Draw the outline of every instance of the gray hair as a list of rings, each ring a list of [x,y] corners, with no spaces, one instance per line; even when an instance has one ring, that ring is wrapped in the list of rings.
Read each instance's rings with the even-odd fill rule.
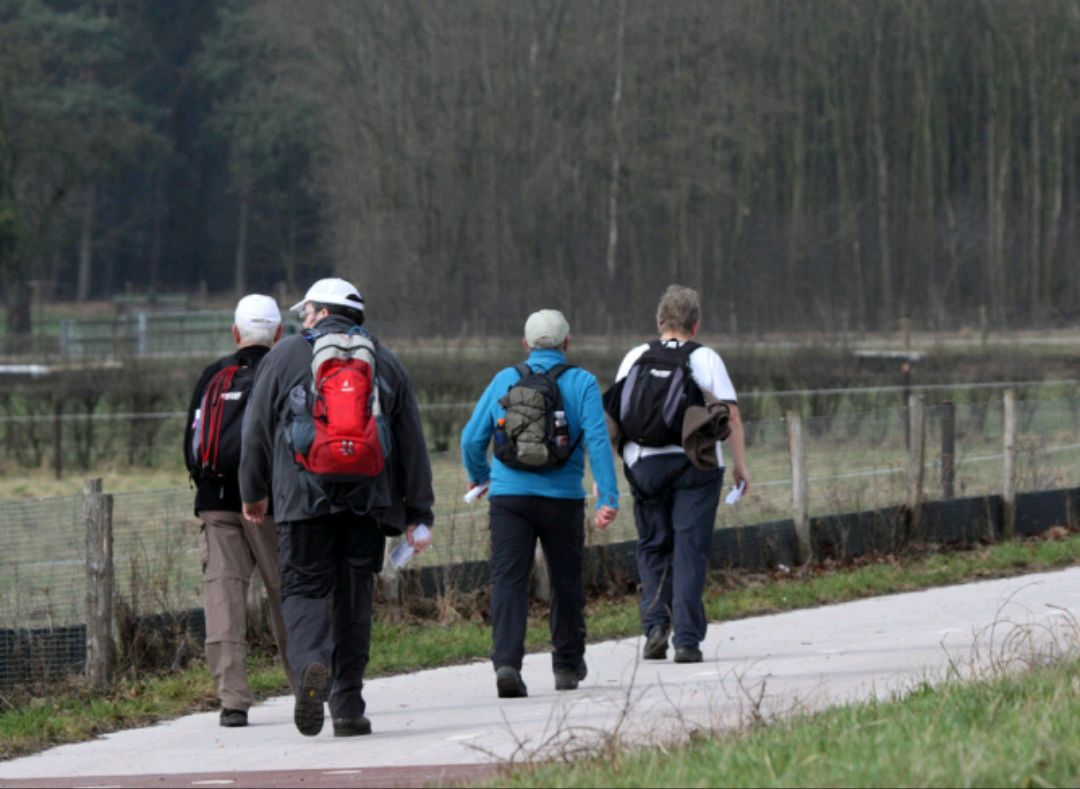
[[[686,287],[672,284],[668,287],[658,303],[656,318],[658,329],[672,331],[689,332],[700,319],[701,307],[700,297],[696,290]]]
[[[276,334],[280,324],[253,325],[248,323],[241,325],[234,324],[240,339],[240,344],[244,346],[256,345],[267,346],[273,346]]]

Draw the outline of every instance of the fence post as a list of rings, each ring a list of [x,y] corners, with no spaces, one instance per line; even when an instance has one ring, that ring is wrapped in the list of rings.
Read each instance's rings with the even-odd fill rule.
[[[139,310],[137,314],[137,346],[136,355],[140,357],[145,356],[147,351],[148,316],[146,310]]]
[[[534,561],[529,584],[532,597],[549,602],[551,595],[550,581],[545,557],[542,548],[538,540],[534,554]]]
[[[404,612],[404,601],[400,569],[393,566],[389,558],[392,550],[400,542],[407,538],[403,535],[386,547],[383,569],[377,575],[376,580],[381,596],[390,609],[391,619],[400,619]]]
[[[59,351],[61,356],[68,356],[71,352],[71,343],[72,327],[73,321],[70,319],[62,319],[59,323],[60,334],[59,341]]]
[[[786,416],[792,477],[792,493],[793,515],[797,544],[798,558],[799,564],[805,564],[812,559],[812,545],[810,537],[809,504],[809,493],[801,419],[797,413],[788,411]]]
[[[1017,415],[1017,400],[1015,390],[1007,389],[1004,393],[1004,432],[1003,487],[1002,493],[1003,503],[1003,536],[1008,539],[1013,537],[1015,533],[1016,482],[1015,477],[1016,459]]]
[[[53,402],[53,461],[55,478],[61,481],[63,472],[62,451],[62,423],[63,401],[61,397],[56,396]]]
[[[910,535],[916,539],[920,539],[922,535],[921,530],[925,456],[925,412],[921,396],[914,395],[909,398],[909,422],[910,446],[908,476],[908,508],[911,520]]]
[[[942,495],[945,500],[955,499],[955,467],[956,411],[955,404],[951,401],[944,401],[942,405],[942,436],[941,459],[941,481]]]
[[[87,582],[86,605],[86,676],[89,684],[95,691],[107,691],[112,685],[115,651],[112,628],[114,575],[112,518],[113,508],[113,496],[102,492],[102,479],[85,480],[81,512],[86,532],[86,570]]]

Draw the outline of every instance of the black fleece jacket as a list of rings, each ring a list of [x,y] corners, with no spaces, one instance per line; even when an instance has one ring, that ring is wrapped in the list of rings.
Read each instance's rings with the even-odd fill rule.
[[[239,480],[242,502],[254,503],[265,498],[273,491],[272,510],[278,522],[298,522],[346,510],[324,504],[313,513],[306,511],[297,465],[289,451],[283,428],[289,409],[288,394],[296,384],[310,385],[312,347],[302,335],[294,335],[280,341],[260,363],[244,422]],[[432,526],[434,497],[430,462],[411,380],[397,358],[376,340],[376,360],[380,381],[380,402],[392,433],[392,449],[387,465],[391,504],[390,510],[379,518],[379,525],[389,534],[401,533],[406,525],[424,523]],[[346,332],[356,324],[343,316],[330,315],[315,327],[323,333]]]

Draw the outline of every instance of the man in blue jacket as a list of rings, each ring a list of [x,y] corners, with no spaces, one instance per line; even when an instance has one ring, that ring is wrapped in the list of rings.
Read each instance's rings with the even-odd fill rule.
[[[552,659],[556,690],[574,690],[586,676],[583,568],[584,540],[584,457],[587,450],[598,491],[595,525],[602,530],[613,522],[618,512],[618,491],[599,386],[593,374],[571,366],[560,372],[552,369],[566,364],[566,352],[570,343],[568,323],[558,310],[544,309],[530,315],[525,325],[524,347],[529,353],[526,363],[531,372],[553,372],[563,404],[554,422],[569,433],[564,439],[571,450],[564,463],[534,470],[510,466],[495,457],[489,466],[487,450],[493,436],[502,441],[507,413],[500,401],[522,378],[522,370],[514,366],[498,372],[484,392],[462,434],[462,452],[471,488],[490,483],[490,502],[493,650],[498,696],[506,698],[527,696],[527,688],[521,676],[528,608],[528,584],[537,538],[543,550],[550,578],[551,597],[550,624],[553,648]]]

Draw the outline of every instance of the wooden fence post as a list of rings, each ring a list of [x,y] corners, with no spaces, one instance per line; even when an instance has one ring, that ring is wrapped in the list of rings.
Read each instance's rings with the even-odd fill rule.
[[[549,601],[551,596],[550,580],[546,561],[541,544],[537,541],[534,557],[534,561],[529,584],[532,597],[545,601]]]
[[[809,493],[803,436],[800,416],[792,411],[788,411],[786,416],[792,477],[792,493],[793,515],[797,544],[798,558],[799,564],[805,564],[812,559],[812,544],[810,534],[809,505]]]
[[[62,439],[62,427],[63,399],[59,397],[55,397],[53,403],[53,461],[55,478],[58,480],[62,479],[63,469],[62,452],[63,454]]]
[[[909,398],[909,424],[910,446],[908,474],[908,508],[910,516],[910,535],[915,539],[922,539],[922,507],[924,484],[925,446],[925,412],[921,396],[914,395]]]
[[[1008,389],[1004,391],[1003,470],[1003,536],[1008,539],[1014,537],[1015,529],[1016,477],[1017,400],[1015,390]]]
[[[406,540],[405,534],[393,541],[387,540],[383,569],[377,574],[376,581],[382,597],[390,610],[390,618],[394,620],[402,619],[404,612],[404,599],[401,572],[399,568],[393,566],[389,558],[393,548]]]
[[[86,572],[87,580],[86,603],[86,677],[89,684],[95,691],[103,692],[111,688],[116,650],[113,635],[113,601],[114,579],[112,519],[113,509],[113,496],[102,492],[102,479],[85,480],[81,512],[86,532]]]
[[[955,499],[955,452],[956,430],[956,407],[952,401],[944,401],[942,405],[942,416],[941,483],[942,495],[945,500]]]

